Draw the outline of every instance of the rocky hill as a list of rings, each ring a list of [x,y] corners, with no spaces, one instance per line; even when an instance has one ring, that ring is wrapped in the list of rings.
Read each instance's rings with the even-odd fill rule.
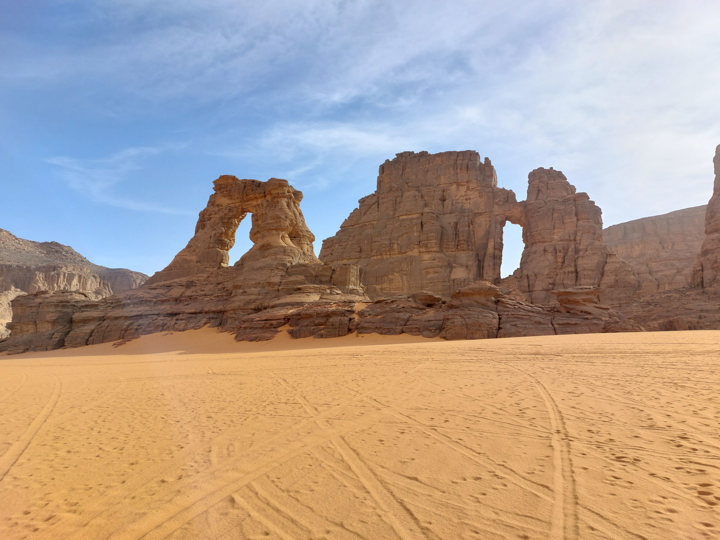
[[[112,269],[93,264],[70,247],[54,242],[36,242],[19,238],[4,229],[0,229],[0,339],[8,334],[5,324],[12,319],[11,301],[20,295],[28,293],[64,291],[82,292],[88,299],[95,300],[123,291],[135,288],[142,284],[147,278],[144,274],[123,269]]]

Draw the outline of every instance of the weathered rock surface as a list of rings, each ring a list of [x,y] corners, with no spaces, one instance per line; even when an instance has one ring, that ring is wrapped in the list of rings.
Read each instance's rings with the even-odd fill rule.
[[[537,169],[529,174],[527,201],[517,202],[512,192],[497,187],[494,169],[475,152],[404,153],[381,165],[377,191],[360,202],[336,235],[324,242],[320,260],[312,251],[313,236],[306,226],[299,205],[302,195],[283,180],[256,181],[224,176],[214,182],[215,191],[200,216],[194,237],[169,265],[141,287],[98,300],[90,293],[37,293],[13,299],[12,337],[0,343],[0,350],[15,351],[68,347],[127,339],[154,332],[193,329],[208,325],[231,331],[242,340],[268,340],[284,329],[294,337],[335,337],[352,333],[408,334],[451,339],[484,338],[567,333],[720,328],[720,152],[719,146],[715,158],[715,192],[706,211],[704,241],[698,233],[702,207],[622,224],[602,230],[601,210],[583,193],[578,193],[559,170]],[[522,226],[525,246],[520,267],[512,277],[499,280],[503,229],[507,220]],[[238,224],[249,213],[253,213],[252,249],[232,267],[227,262]],[[701,251],[692,278],[695,288],[687,288],[696,249]],[[9,299],[17,294],[18,286],[7,286],[2,292]],[[44,278],[37,283],[72,281],[68,277]]]
[[[54,242],[36,242],[19,238],[0,228],[0,340],[8,335],[5,324],[12,319],[11,300],[22,294],[44,291],[75,291],[83,293],[92,299],[100,299],[114,293],[138,287],[148,278],[144,274],[123,269],[111,269],[93,264],[70,247]]]
[[[75,346],[130,339],[146,333],[195,329],[208,325],[231,331],[241,340],[269,340],[284,327],[294,337],[337,337],[351,332],[417,335],[458,339],[547,334],[563,331],[611,331],[624,328],[612,310],[597,307],[593,296],[591,309],[573,307],[581,316],[570,324],[562,301],[551,306],[534,306],[509,296],[487,280],[471,279],[491,267],[494,277],[499,273],[498,235],[507,213],[519,212],[512,193],[494,188],[494,174],[489,163],[481,164],[469,152],[451,159],[454,165],[448,169],[439,166],[438,171],[454,175],[459,171],[474,170],[476,184],[462,189],[447,179],[445,200],[447,215],[441,219],[429,211],[407,217],[424,232],[426,217],[435,232],[423,240],[431,253],[426,258],[417,246],[389,259],[402,264],[425,264],[425,272],[441,263],[450,285],[431,273],[428,281],[414,274],[400,288],[429,286],[409,294],[369,298],[364,291],[360,276],[375,276],[376,295],[397,285],[381,265],[369,274],[351,260],[340,260],[337,266],[318,261],[312,250],[312,238],[298,205],[302,195],[282,180],[256,181],[224,176],[217,180],[206,209],[201,212],[195,235],[169,266],[139,288],[96,301],[84,296],[38,294],[15,298],[11,338],[0,344],[0,349],[14,352]],[[227,251],[231,248],[238,223],[249,212],[253,212],[252,249],[233,267],[227,267]],[[388,207],[395,210],[408,202],[397,193]],[[388,228],[408,215],[403,213],[387,221]],[[489,201],[499,195],[499,211],[495,212]],[[375,247],[370,226],[366,242]],[[470,241],[481,237],[480,248]],[[459,208],[456,216],[448,209]],[[420,186],[431,190],[430,182]],[[575,302],[583,306],[587,299]]]
[[[704,231],[706,206],[698,206],[661,215],[639,219],[611,226],[603,230],[603,238],[608,248],[620,258],[630,264],[639,281],[639,293],[643,295],[691,286],[694,268],[687,261],[694,261],[700,251],[705,235]]]
[[[214,181],[214,193],[199,218],[195,235],[167,268],[157,273],[141,287],[97,301],[75,297],[50,298],[36,295],[16,298],[13,302],[12,336],[2,346],[5,350],[50,349],[62,344],[71,347],[133,338],[146,333],[195,329],[208,325],[235,332],[242,340],[269,339],[283,326],[303,326],[299,321],[309,318],[302,309],[309,305],[327,306],[323,315],[327,327],[316,332],[324,336],[331,335],[330,326],[338,321],[338,310],[329,308],[339,302],[366,300],[356,268],[345,267],[337,271],[316,259],[312,247],[313,236],[307,227],[299,207],[302,195],[284,180],[274,179],[264,182],[223,176]],[[250,236],[255,245],[233,266],[228,268],[228,251],[234,243],[234,234],[240,221],[251,211],[254,217]],[[50,333],[46,326],[34,327],[42,311],[42,320],[57,322]]]
[[[165,269],[150,278],[149,284],[195,275],[229,266],[228,251],[234,246],[236,229],[248,213],[252,213],[252,227],[249,234],[254,245],[235,265],[245,268],[277,269],[300,263],[318,263],[311,245],[315,238],[306,225],[298,204],[302,199],[302,193],[292,188],[285,179],[272,178],[265,182],[248,179],[240,180],[233,176],[225,175],[214,181],[214,193],[210,198],[197,223],[195,234],[188,244]]]
[[[519,271],[503,285],[516,290],[524,300],[537,304],[549,304],[555,301],[553,290],[577,287],[603,287],[625,298],[639,286],[629,265],[613,257],[603,242],[601,211],[585,193],[578,193],[561,172],[550,169],[537,169],[529,174],[527,201],[517,203],[514,192],[497,187],[495,171],[488,159],[482,160],[475,151],[432,153],[405,152],[380,167],[376,192],[360,200],[359,207],[350,214],[336,235],[324,241],[319,259],[334,266],[351,265],[359,266],[361,278],[371,298],[428,292],[447,299],[457,290],[480,280],[499,283],[504,224],[508,221],[522,226],[525,246]]]
[[[609,290],[626,289],[633,290],[637,288],[637,281],[630,268],[619,261],[609,261],[610,253],[603,241],[601,209],[584,193],[577,193],[575,188],[559,170],[539,168],[529,173],[527,198],[522,204],[520,224],[523,228],[524,249],[519,269],[514,276],[520,291],[526,294],[529,301],[536,304],[544,304],[554,301],[554,291],[579,287],[603,288]]]
[[[717,146],[713,162],[715,175],[713,193],[707,207],[705,221],[705,236],[696,265],[694,276],[694,284],[707,289],[720,287],[720,145]]]
[[[478,280],[496,281],[500,276],[503,228],[508,214],[516,211],[515,195],[510,191],[497,187],[496,173],[489,159],[482,160],[476,151],[461,151],[436,154],[405,152],[380,166],[376,192],[358,201],[359,205],[342,224],[337,234],[323,242],[320,260],[334,266],[355,265],[360,268],[361,278],[371,298],[427,292],[448,298],[454,291]]]

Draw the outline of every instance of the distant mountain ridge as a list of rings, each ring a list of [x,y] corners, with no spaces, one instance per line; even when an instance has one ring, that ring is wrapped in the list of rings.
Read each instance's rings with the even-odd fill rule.
[[[70,291],[79,292],[94,300],[106,297],[118,292],[135,288],[145,282],[147,276],[141,273],[125,269],[113,269],[94,264],[69,246],[54,242],[37,242],[20,238],[4,229],[0,229],[0,340],[8,335],[6,324],[12,317],[10,302],[19,295],[44,291]]]

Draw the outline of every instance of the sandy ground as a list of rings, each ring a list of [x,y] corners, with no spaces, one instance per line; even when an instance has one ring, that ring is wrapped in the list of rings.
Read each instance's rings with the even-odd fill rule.
[[[613,538],[720,538],[720,331],[567,336],[456,342],[350,337],[337,340],[277,340],[268,344],[240,344],[210,329],[176,335],[150,336],[117,348],[107,345],[50,353],[0,358],[0,538]]]

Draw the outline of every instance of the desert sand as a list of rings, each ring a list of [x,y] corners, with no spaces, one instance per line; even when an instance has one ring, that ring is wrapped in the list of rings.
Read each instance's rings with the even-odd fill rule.
[[[279,338],[266,344],[236,343],[230,335],[207,329],[185,333],[148,336],[118,347],[108,344],[78,349],[0,357],[0,538],[720,538],[720,331],[557,336],[452,342],[412,338],[350,337],[324,340]]]

